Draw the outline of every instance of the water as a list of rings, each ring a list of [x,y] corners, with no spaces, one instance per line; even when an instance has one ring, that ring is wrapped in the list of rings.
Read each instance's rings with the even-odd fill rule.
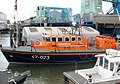
[[[72,71],[76,69],[76,65],[74,64],[41,64],[37,65],[10,65],[10,67],[8,67],[14,71],[16,71],[16,70],[20,72],[28,70],[32,71],[31,72],[31,77],[28,77],[25,83],[26,84],[64,84],[64,80],[63,73],[65,71]],[[82,63],[78,64],[78,67],[84,69],[82,68],[92,67],[94,64],[94,62],[90,63]]]
[[[94,62],[88,62],[90,63],[86,62],[88,63],[71,64],[38,64],[30,65],[26,64],[28,65],[23,64],[25,65],[10,64],[8,68],[10,68],[13,72],[16,71],[21,72],[29,70],[31,71],[31,76],[26,79],[25,84],[64,84],[64,81],[63,72],[68,71],[72,71],[76,69],[82,69],[92,67],[94,66]],[[2,44],[4,46],[10,46],[10,43],[9,45],[10,41],[9,34],[3,34],[1,35],[0,33],[0,44]]]

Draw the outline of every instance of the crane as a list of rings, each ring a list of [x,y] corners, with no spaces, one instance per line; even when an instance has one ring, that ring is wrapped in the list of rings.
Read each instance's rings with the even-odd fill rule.
[[[98,31],[102,34],[112,34],[110,35],[116,34],[114,35],[120,34],[120,0],[85,0],[81,0],[81,21],[84,22],[84,26],[90,26],[98,30],[100,30]],[[103,2],[108,2],[112,3],[112,7],[111,8],[107,13],[107,14],[104,14],[103,10],[102,9],[102,2],[105,1]],[[108,13],[110,15],[107,15]]]
[[[113,14],[120,14],[120,0],[103,0],[101,1],[111,2],[113,6],[111,7],[107,13],[108,14],[110,14],[112,10],[113,12]]]

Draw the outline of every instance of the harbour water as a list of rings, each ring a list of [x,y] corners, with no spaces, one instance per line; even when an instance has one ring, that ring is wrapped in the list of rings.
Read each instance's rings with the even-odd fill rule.
[[[74,63],[70,64],[31,64],[33,65],[27,64],[28,65],[24,64],[10,64],[8,68],[10,68],[13,72],[15,71],[22,72],[28,70],[32,71],[31,72],[31,76],[26,79],[25,84],[64,84],[64,77],[62,73],[66,71],[72,71],[76,69],[81,69],[93,67],[95,62],[84,62],[86,63],[72,64]],[[0,34],[0,45],[1,43],[3,47],[6,46],[10,46],[10,39],[9,34]]]

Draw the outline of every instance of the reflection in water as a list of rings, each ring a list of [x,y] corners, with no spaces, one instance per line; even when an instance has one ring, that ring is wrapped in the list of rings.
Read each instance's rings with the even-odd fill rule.
[[[63,73],[63,72],[68,71],[72,71],[76,69],[82,69],[86,68],[93,67],[94,63],[95,62],[90,62],[88,63],[71,64],[47,64],[31,65],[24,65],[10,64],[9,68],[14,72],[15,71],[23,72],[24,71],[30,70],[31,72],[31,76],[27,78],[26,82],[24,83],[27,84],[64,84]],[[10,46],[10,41],[9,34],[0,34],[0,44],[2,44],[4,46]]]

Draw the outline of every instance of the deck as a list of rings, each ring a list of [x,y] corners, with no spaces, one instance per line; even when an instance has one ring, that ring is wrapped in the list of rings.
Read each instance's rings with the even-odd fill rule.
[[[75,84],[83,84],[87,83],[87,80],[78,74],[75,73],[75,71],[70,71],[72,72],[64,72],[63,75],[71,80],[75,82]]]

